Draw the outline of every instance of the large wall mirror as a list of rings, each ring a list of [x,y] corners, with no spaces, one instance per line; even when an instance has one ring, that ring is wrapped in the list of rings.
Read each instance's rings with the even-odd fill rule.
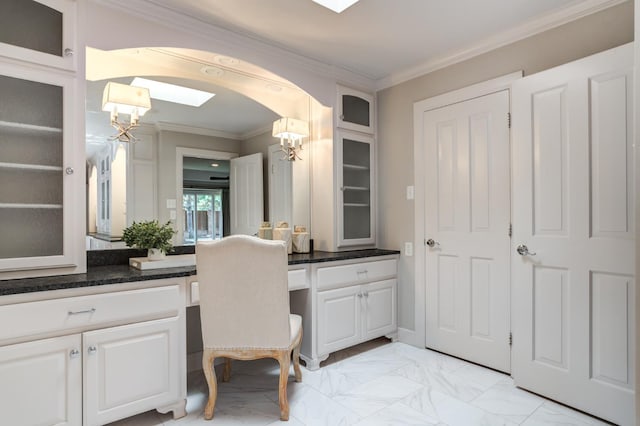
[[[310,208],[309,201],[311,150],[304,149],[300,159],[284,165],[277,145],[280,141],[272,136],[272,123],[283,116],[309,121],[311,105],[315,100],[293,84],[265,70],[233,58],[196,50],[147,48],[106,51],[87,48],[86,146],[87,160],[87,249],[98,249],[124,247],[120,239],[123,228],[135,221],[157,219],[162,222],[171,221],[178,232],[174,241],[175,245],[193,244],[199,240],[216,239],[235,232],[252,233],[254,225],[236,230],[232,225],[237,218],[275,222],[283,220],[310,228]],[[151,89],[151,110],[142,117],[140,126],[133,131],[136,141],[130,144],[113,140],[116,130],[110,126],[110,113],[101,111],[103,90],[108,81],[130,85],[135,77],[216,94],[201,106],[190,106],[157,98]],[[242,204],[234,203],[230,175],[233,164],[245,158],[261,170],[259,178],[246,185],[241,198],[254,200]]]

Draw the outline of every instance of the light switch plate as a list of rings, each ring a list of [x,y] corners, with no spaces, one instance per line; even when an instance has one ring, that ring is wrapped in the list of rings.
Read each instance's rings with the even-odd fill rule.
[[[166,208],[169,209],[175,209],[176,207],[176,199],[167,199],[166,202]]]
[[[409,200],[413,200],[415,195],[415,193],[414,186],[407,186],[406,189],[406,199]]]
[[[169,211],[170,215],[170,220],[175,220],[177,216],[176,214],[176,210],[173,210],[173,209]]]
[[[405,256],[409,257],[413,256],[413,246],[412,242],[405,242],[404,244],[404,248]]]

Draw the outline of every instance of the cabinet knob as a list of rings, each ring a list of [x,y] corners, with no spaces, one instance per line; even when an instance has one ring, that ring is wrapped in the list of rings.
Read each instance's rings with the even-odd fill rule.
[[[369,297],[368,291],[365,291],[364,293],[364,297],[367,298],[368,298],[368,295]]]
[[[362,293],[358,293],[358,298],[362,298],[363,296],[363,294]]]
[[[97,350],[96,346],[89,346],[87,351],[89,355],[94,355],[97,351]]]
[[[64,56],[69,57],[74,55],[74,50],[69,48],[65,48],[63,52],[64,54]]]
[[[344,114],[342,114],[339,116],[340,120],[344,121]]]
[[[68,175],[72,175],[74,173],[74,169],[71,167],[67,167],[65,170],[66,174]]]
[[[72,349],[69,353],[69,357],[72,359],[76,358],[80,355],[80,351],[77,349]]]

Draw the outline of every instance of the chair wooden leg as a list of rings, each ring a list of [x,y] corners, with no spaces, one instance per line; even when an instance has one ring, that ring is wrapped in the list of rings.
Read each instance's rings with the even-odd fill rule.
[[[302,338],[300,338],[300,340],[296,346],[294,347],[293,354],[293,362],[295,377],[296,382],[301,382],[302,380],[302,375],[300,367],[300,352],[302,340]]]
[[[225,362],[223,374],[223,382],[229,382],[231,373],[231,358],[225,358]]]
[[[280,352],[277,359],[280,365],[279,392],[280,420],[285,421],[289,421],[289,406],[287,396],[287,388],[288,378],[290,363],[290,350],[285,350]]]
[[[213,418],[217,394],[217,382],[214,367],[215,354],[205,349],[202,362],[203,369],[208,386],[209,394],[208,401],[205,408],[204,416],[205,420],[210,420]]]

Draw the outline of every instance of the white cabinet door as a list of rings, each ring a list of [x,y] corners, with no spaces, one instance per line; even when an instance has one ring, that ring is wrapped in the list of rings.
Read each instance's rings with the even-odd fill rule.
[[[518,80],[513,86],[514,140],[514,210],[513,304],[513,375],[516,385],[588,412],[618,424],[635,424],[634,404],[635,348],[635,259],[633,137],[633,47],[627,45]],[[523,246],[515,253],[517,245],[528,246],[529,255]]]
[[[262,222],[264,209],[263,202],[263,162],[261,153],[258,153],[242,157],[230,159],[230,230],[231,234],[235,234],[256,235]]]
[[[80,334],[0,347],[0,401],[2,424],[11,425],[36,426],[36,425],[77,426],[82,425],[82,377],[81,341]]]
[[[179,400],[179,377],[180,373],[179,358],[178,331],[179,323],[178,318],[170,318],[83,333],[84,375],[84,426],[100,425],[163,406]]]
[[[77,35],[76,37],[77,1],[71,0],[4,0],[0,5],[0,25],[3,29],[0,39],[0,55],[19,59],[42,65],[71,70],[76,69]]]
[[[75,137],[74,112],[74,100],[76,96],[76,83],[73,77],[44,72],[33,68],[3,62],[0,73],[0,91],[4,110],[0,122],[0,202],[0,233],[3,237],[0,243],[0,271],[22,271],[31,269],[66,268],[63,272],[70,273],[70,268],[84,267],[85,260],[82,242],[84,238],[84,159],[79,163],[78,149],[82,150]],[[13,274],[2,274],[2,278],[15,278],[21,275],[17,272]]]
[[[336,155],[338,192],[337,193],[337,217],[338,247],[375,244],[375,215],[376,207],[375,188],[374,184],[375,180],[374,140],[371,136],[340,130],[337,134]]]
[[[361,314],[363,299],[359,285],[346,288],[317,292],[318,320],[317,328],[318,334],[318,354],[323,355],[356,344],[360,342]]]
[[[374,96],[342,86],[338,86],[337,91],[338,95],[336,112],[337,112],[336,122],[338,127],[372,134],[375,129],[374,119],[375,115]]]
[[[363,312],[363,333],[362,340],[364,341],[376,338],[395,331],[397,326],[396,299],[396,291],[397,284],[395,279],[368,284],[363,286],[362,291],[364,298],[365,308]]]

